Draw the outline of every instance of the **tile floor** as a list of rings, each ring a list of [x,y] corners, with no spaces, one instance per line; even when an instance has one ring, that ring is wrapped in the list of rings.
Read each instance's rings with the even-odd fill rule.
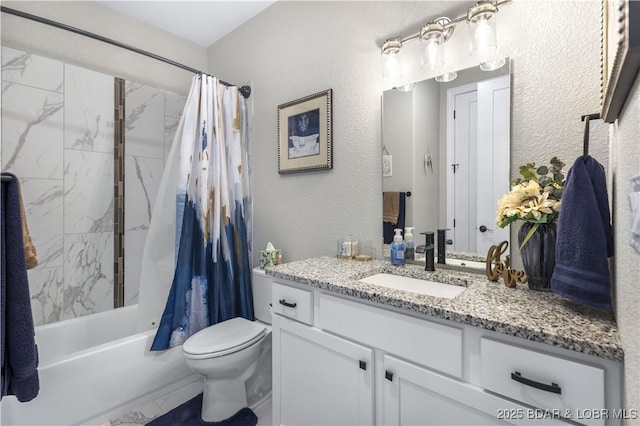
[[[113,419],[100,426],[140,426],[145,424],[185,402],[202,392],[202,383],[197,382],[186,386],[173,393],[164,396],[135,409],[119,418]],[[253,409],[258,418],[258,426],[268,426],[272,424],[272,412],[271,399],[270,397]]]

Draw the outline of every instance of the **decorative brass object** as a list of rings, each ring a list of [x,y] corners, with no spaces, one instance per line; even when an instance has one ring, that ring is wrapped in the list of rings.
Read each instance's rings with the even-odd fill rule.
[[[502,277],[506,286],[510,288],[516,287],[517,283],[525,284],[528,280],[524,271],[513,269],[510,266],[510,255],[506,256],[504,263],[502,262],[501,257],[508,247],[508,241],[504,241],[499,244],[491,246],[488,251],[486,261],[486,276],[489,281],[496,282]]]
[[[486,276],[489,281],[496,282],[503,273],[504,265],[501,261],[501,255],[505,252],[508,247],[508,242],[504,241],[498,245],[492,245],[489,249],[487,254],[486,263]]]

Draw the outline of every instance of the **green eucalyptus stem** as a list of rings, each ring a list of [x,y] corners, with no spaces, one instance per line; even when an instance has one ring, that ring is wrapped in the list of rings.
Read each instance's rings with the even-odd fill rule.
[[[540,225],[540,222],[535,222],[533,226],[527,234],[524,239],[521,245],[520,244],[520,248],[521,250],[533,235]]]

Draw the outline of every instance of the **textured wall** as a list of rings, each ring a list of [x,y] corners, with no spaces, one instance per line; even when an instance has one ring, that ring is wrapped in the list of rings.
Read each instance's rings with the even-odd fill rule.
[[[383,20],[387,4],[338,2],[278,2],[209,49],[209,70],[220,78],[238,83],[251,81],[253,89],[253,137],[254,249],[264,248],[269,240],[282,249],[285,261],[335,253],[337,239],[350,232],[354,238],[375,240],[380,255],[382,237],[381,210],[382,191],[380,130],[381,124],[381,71],[374,30],[380,23],[379,33],[384,34],[395,29]],[[277,105],[329,88],[333,89],[333,114],[334,166],[333,170],[285,175],[278,175],[277,144]]]
[[[380,94],[387,88],[381,78],[380,44],[385,38],[397,34],[408,35],[418,30],[421,21],[441,12],[434,9],[443,7],[441,2],[310,2],[278,2],[208,49],[209,68],[212,73],[228,81],[252,83],[254,90],[252,97],[254,116],[253,152],[255,228],[254,247],[261,248],[270,240],[283,248],[285,261],[334,253],[336,240],[348,231],[356,237],[381,241],[380,213],[381,209],[381,123]],[[579,115],[598,112],[600,83],[600,4],[598,0],[580,1],[542,1],[520,0],[502,8],[499,17],[499,40],[503,54],[513,59],[513,77],[512,176],[516,176],[519,165],[533,161],[544,163],[557,154],[569,164],[582,152],[582,125]],[[334,170],[326,172],[277,175],[276,112],[279,104],[328,88],[334,89]],[[475,65],[468,52],[468,30],[461,24],[445,47],[445,70],[465,68]],[[608,160],[606,126],[593,125],[591,152],[606,166]],[[419,71],[407,74],[407,81],[434,77],[434,72]],[[459,10],[467,3],[449,2]],[[514,226],[511,238],[515,240],[518,226]]]
[[[166,89],[178,93],[188,93],[192,74],[168,64],[105,43],[39,23],[4,13],[1,14],[2,45],[23,50],[59,60],[118,77]],[[206,70],[206,49],[123,15],[95,1],[3,1],[1,5],[46,18],[102,35],[190,66],[194,68]]]
[[[629,246],[630,209],[627,197],[629,186],[629,179],[640,174],[640,79],[636,78],[634,86],[622,114],[613,126],[611,142],[613,201],[613,219],[615,246],[614,274],[616,285],[616,316],[625,353],[625,405],[630,408],[640,408],[640,334],[639,330],[640,318],[640,255]]]

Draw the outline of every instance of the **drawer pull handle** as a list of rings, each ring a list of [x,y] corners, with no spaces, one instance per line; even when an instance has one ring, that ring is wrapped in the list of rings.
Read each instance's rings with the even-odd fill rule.
[[[279,300],[279,303],[284,306],[287,307],[291,308],[295,308],[297,305],[297,303],[290,303],[285,300],[286,299],[283,299]]]
[[[511,373],[511,379],[523,384],[529,386],[545,391],[557,394],[561,394],[561,387],[554,383],[550,385],[542,383],[523,377],[522,377],[521,373],[516,371],[517,372]]]

